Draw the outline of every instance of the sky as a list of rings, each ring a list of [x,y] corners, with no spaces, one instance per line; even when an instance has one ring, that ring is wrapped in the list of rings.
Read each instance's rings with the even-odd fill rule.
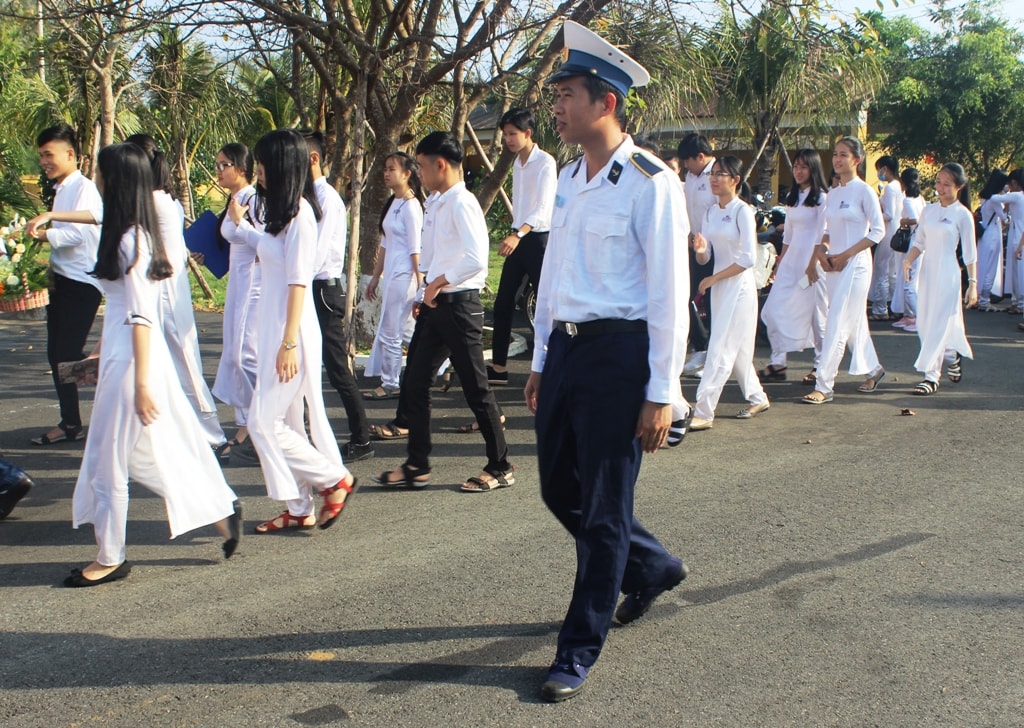
[[[883,6],[882,11],[885,16],[905,15],[913,19],[922,25],[926,25],[928,16],[932,3],[928,0],[918,0],[914,3],[907,0],[899,0],[898,6],[891,0],[881,0]],[[999,14],[1008,19],[1019,28],[1024,30],[1024,3],[1019,0],[1002,0]],[[831,0],[832,7],[841,12],[853,12],[856,8],[862,11],[879,10],[877,3],[873,0]]]

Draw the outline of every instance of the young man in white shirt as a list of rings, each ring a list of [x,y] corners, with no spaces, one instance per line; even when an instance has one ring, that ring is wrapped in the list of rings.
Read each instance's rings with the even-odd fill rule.
[[[306,130],[302,132],[310,153],[310,168],[316,197],[323,215],[318,223],[318,241],[313,288],[313,297],[323,340],[323,363],[330,383],[337,391],[345,407],[351,439],[341,449],[344,460],[350,462],[364,460],[374,455],[367,418],[358,384],[349,365],[347,339],[345,329],[345,295],[343,280],[347,233],[345,205],[339,194],[328,182],[323,173],[322,164],[327,149],[322,132]]]
[[[698,264],[692,250],[693,237],[702,230],[703,221],[708,211],[718,201],[710,186],[710,172],[716,160],[710,141],[703,135],[691,132],[678,144],[677,155],[686,171],[684,182],[687,214],[690,227],[689,245],[690,285],[691,291],[695,293],[700,281],[714,273],[713,253],[707,264]],[[707,341],[691,311],[690,334],[690,344],[691,358],[684,369],[686,374],[695,374],[703,368],[703,361],[707,346]],[[705,295],[703,305],[707,315],[705,319],[708,335],[711,327],[710,302]]]
[[[426,206],[420,260],[425,283],[401,389],[399,408],[408,421],[407,460],[397,469],[381,473],[373,479],[388,487],[427,487],[430,473],[430,386],[443,360],[449,357],[486,444],[487,462],[478,476],[468,478],[461,487],[464,492],[483,492],[509,486],[515,482],[495,397],[489,387],[483,356],[483,310],[479,293],[486,281],[489,243],[485,218],[476,197],[467,189],[461,175],[462,147],[454,136],[446,132],[432,132],[415,148],[422,185],[436,194]]]
[[[49,304],[47,308],[47,354],[60,406],[61,419],[57,426],[31,441],[37,446],[81,439],[83,429],[77,385],[60,383],[58,363],[83,359],[87,355],[84,350],[101,298],[101,293],[90,273],[95,268],[100,230],[98,225],[53,222],[48,229],[38,231],[37,238],[49,241],[51,247],[50,268],[52,279]],[[45,176],[57,185],[52,210],[58,212],[85,210],[90,212],[95,220],[102,220],[102,199],[95,185],[79,171],[79,142],[74,130],[66,124],[45,129],[36,137],[40,163]]]
[[[689,274],[686,242],[689,230],[680,180],[654,156],[639,150],[624,130],[624,102],[630,87],[647,84],[650,75],[640,65],[582,26],[567,20],[562,28],[569,57],[547,82],[556,84],[554,111],[557,132],[566,144],[582,146],[583,156],[565,165],[559,177],[551,231],[538,298],[532,371],[523,395],[536,420],[538,466],[543,501],[575,540],[577,568],[572,599],[558,636],[556,656],[541,687],[541,698],[555,703],[578,694],[602,649],[614,616],[623,625],[641,617],[659,596],[678,585],[688,573],[681,560],[671,555],[633,514],[634,493],[643,453],[655,453],[668,440],[675,402],[687,408],[679,386],[688,329]],[[626,596],[616,610],[620,590]]]
[[[487,369],[489,384],[508,385],[507,359],[517,292],[525,275],[536,291],[539,285],[544,252],[548,237],[557,181],[557,164],[550,154],[540,149],[534,140],[536,121],[531,109],[515,108],[503,114],[498,126],[507,149],[517,155],[513,165],[513,218],[512,231],[501,243],[498,254],[505,257],[493,311],[494,327],[491,365]]]
[[[875,165],[879,181],[885,185],[881,193],[879,202],[885,224],[885,233],[883,239],[874,249],[872,280],[869,298],[871,302],[869,320],[884,321],[894,317],[890,315],[889,304],[894,297],[897,272],[895,252],[891,248],[890,243],[900,223],[904,196],[899,176],[899,164],[897,158],[891,155],[884,155],[877,160]],[[899,312],[902,313],[903,307],[899,304]]]

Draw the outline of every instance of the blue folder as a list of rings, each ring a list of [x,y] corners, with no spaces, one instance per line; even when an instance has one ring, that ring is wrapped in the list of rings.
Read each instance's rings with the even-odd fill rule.
[[[229,270],[229,246],[227,242],[219,238],[217,233],[220,222],[218,215],[211,211],[207,210],[194,221],[184,232],[185,241],[189,250],[193,252],[202,253],[205,259],[204,264],[216,278],[221,279]]]

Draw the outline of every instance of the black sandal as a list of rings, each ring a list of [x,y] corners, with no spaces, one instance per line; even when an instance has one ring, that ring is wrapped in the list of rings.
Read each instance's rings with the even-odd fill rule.
[[[62,442],[74,442],[81,438],[83,431],[83,425],[71,426],[67,426],[61,423],[57,426],[63,433],[63,434],[51,439],[48,432],[37,438],[31,440],[32,444],[38,446],[45,446]]]
[[[493,472],[485,470],[484,472],[490,477],[486,480],[478,476],[470,477],[459,489],[464,492],[486,492],[510,486],[515,483],[515,479],[513,475],[514,467],[506,471]]]
[[[372,476],[373,481],[385,487],[395,489],[407,487],[415,489],[419,489],[426,488],[430,482],[429,476],[431,472],[430,468],[422,468],[416,469],[409,466],[408,463],[403,463],[399,469],[402,474],[402,478],[398,480],[392,480],[391,475],[398,471],[394,470],[384,471],[377,475]],[[419,480],[424,477],[426,475],[426,480]]]
[[[938,383],[926,379],[918,383],[913,390],[913,394],[924,396],[930,395],[936,392],[939,387]]]
[[[816,372],[816,368],[812,368],[810,372],[802,378],[801,383],[805,385],[812,386],[816,385],[817,379]]]
[[[949,364],[947,367],[947,376],[950,382],[955,383],[959,383],[962,378],[962,356],[958,353],[953,363]]]
[[[761,381],[785,381],[787,378],[787,367],[785,366],[779,367],[769,364],[766,368],[758,372],[758,376]]]
[[[370,429],[371,438],[377,440],[391,440],[407,438],[408,434],[407,428],[401,428],[393,421],[380,426],[371,424]],[[399,430],[406,429],[404,433]]]

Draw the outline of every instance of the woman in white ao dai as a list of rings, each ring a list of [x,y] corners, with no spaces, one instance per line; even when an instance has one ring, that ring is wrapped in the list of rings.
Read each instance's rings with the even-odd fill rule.
[[[914,365],[926,378],[914,388],[914,394],[929,395],[937,391],[943,362],[947,364],[947,376],[952,383],[959,383],[962,377],[961,357],[974,358],[966,336],[962,304],[970,306],[977,302],[976,262],[977,258],[973,216],[971,212],[966,173],[959,164],[945,164],[938,174],[935,187],[940,201],[927,205],[921,215],[913,245],[904,264],[905,275],[920,255],[917,322],[921,351]],[[961,301],[961,273],[956,254],[958,243],[962,248],[962,257],[968,273],[968,288]]]
[[[827,292],[823,276],[813,284],[809,282],[805,272],[826,230],[825,215],[826,187],[820,156],[813,149],[801,149],[796,152],[793,162],[794,185],[786,201],[787,210],[782,251],[777,263],[775,279],[760,316],[765,323],[771,347],[770,364],[758,374],[763,381],[782,381],[786,379],[787,353],[815,347],[814,368],[805,381],[812,384],[819,361],[827,311]]]
[[[706,212],[701,232],[695,236],[693,246],[698,262],[706,263],[710,256],[709,245],[714,251],[714,273],[700,282],[697,292],[704,293],[710,288],[712,318],[715,323],[711,332],[703,374],[697,393],[694,414],[690,427],[691,431],[710,429],[716,407],[724,386],[731,376],[735,378],[750,406],[736,414],[739,419],[748,419],[769,408],[769,403],[758,378],[753,359],[757,321],[757,288],[752,268],[756,260],[756,228],[752,208],[738,197],[737,191],[741,181],[742,163],[734,157],[724,156],[715,162],[711,174],[711,186],[719,201]]]

